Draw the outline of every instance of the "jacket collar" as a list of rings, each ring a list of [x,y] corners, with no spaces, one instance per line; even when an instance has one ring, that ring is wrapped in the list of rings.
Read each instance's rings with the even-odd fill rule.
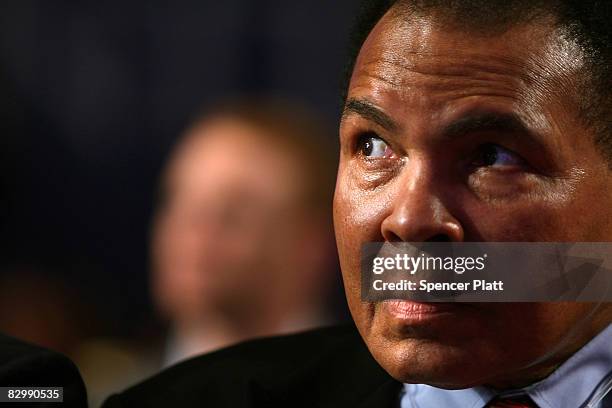
[[[316,359],[286,376],[273,382],[251,384],[255,403],[252,407],[283,407],[290,406],[302,408],[310,407],[327,408],[372,408],[393,407],[398,405],[402,384],[394,379],[377,364],[355,329],[355,335],[351,337],[340,346],[323,353]]]

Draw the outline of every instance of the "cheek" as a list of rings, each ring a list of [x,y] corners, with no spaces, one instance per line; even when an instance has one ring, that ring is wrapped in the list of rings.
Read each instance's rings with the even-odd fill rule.
[[[526,203],[517,202],[509,205],[491,207],[484,205],[476,205],[467,210],[468,216],[464,222],[465,237],[466,241],[501,242],[510,242],[527,241],[531,242],[548,241],[564,241],[568,231],[560,225],[558,211],[547,206],[532,202]]]
[[[358,181],[363,177],[350,168],[340,170],[338,175],[337,186],[334,199],[334,218],[336,231],[343,235],[349,235],[351,240],[359,245],[366,241],[382,241],[381,228],[382,222],[391,209],[393,199],[389,185],[380,186],[374,190],[363,188]]]
[[[338,177],[337,186],[334,198],[334,223],[340,263],[347,299],[356,321],[360,319],[355,315],[360,304],[360,264],[362,244],[368,242],[378,242],[383,240],[381,233],[381,225],[390,207],[389,195],[383,189],[375,192],[366,192],[360,189],[355,183],[349,172],[340,170]]]
[[[487,241],[494,242],[527,241],[533,242],[542,241],[585,241],[596,240],[592,233],[592,226],[598,224],[591,215],[597,211],[585,212],[583,208],[594,208],[579,198],[583,196],[572,191],[565,194],[561,200],[558,194],[543,194],[537,193],[517,195],[511,198],[495,201],[466,199],[463,203],[463,213],[462,222],[465,232],[466,241]]]
[[[366,242],[382,241],[381,224],[389,210],[391,201],[388,194],[383,190],[372,192],[367,192],[359,189],[345,173],[340,172],[334,199],[334,223],[341,261],[345,261],[348,255],[352,258],[359,254],[361,245]]]

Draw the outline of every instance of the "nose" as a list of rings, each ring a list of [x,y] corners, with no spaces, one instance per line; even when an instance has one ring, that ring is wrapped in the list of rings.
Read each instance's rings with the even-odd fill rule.
[[[392,208],[389,214],[383,221],[381,225],[382,237],[389,242],[414,242],[437,241],[460,242],[464,240],[464,231],[460,221],[453,216],[443,201],[439,192],[443,191],[442,181],[436,182],[435,178],[424,169],[415,168],[408,171],[405,177],[398,180],[395,194],[391,204]]]

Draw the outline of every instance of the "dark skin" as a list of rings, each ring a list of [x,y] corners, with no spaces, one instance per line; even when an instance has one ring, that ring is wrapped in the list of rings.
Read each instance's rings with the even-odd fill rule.
[[[439,310],[411,304],[410,319],[404,318],[402,304],[360,302],[360,250],[362,242],[439,240],[508,242],[515,241],[612,241],[612,179],[607,160],[593,143],[593,135],[580,118],[574,97],[582,62],[581,50],[554,30],[552,20],[546,19],[514,27],[501,34],[481,35],[454,28],[436,16],[407,18],[391,10],[378,22],[361,49],[352,76],[340,131],[341,153],[334,207],[336,234],[347,298],[356,325],[376,360],[397,380],[409,383],[424,383],[444,388],[464,388],[482,384],[502,389],[523,386],[543,378],[612,321],[610,304],[542,303],[470,304]]]

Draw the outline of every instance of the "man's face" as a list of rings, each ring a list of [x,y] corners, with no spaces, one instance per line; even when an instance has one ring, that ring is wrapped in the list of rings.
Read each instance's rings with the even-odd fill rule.
[[[609,315],[590,320],[568,344],[556,349],[561,340],[594,306],[574,303],[472,304],[439,305],[408,302],[369,303],[360,301],[360,250],[362,243],[376,241],[611,241],[612,185],[608,164],[596,148],[573,99],[577,91],[576,73],[583,67],[579,50],[552,30],[549,21],[515,27],[500,35],[473,35],[437,25],[434,19],[425,17],[407,20],[391,12],[378,23],[361,49],[351,80],[340,132],[341,154],[334,208],[337,241],[349,307],[358,328],[374,357],[395,379],[450,388],[460,388],[481,384],[505,387],[540,378],[608,323]],[[555,357],[526,371],[524,367],[553,349]]]
[[[270,143],[258,128],[231,118],[220,118],[206,123],[193,131],[176,154],[170,166],[168,175],[169,195],[168,204],[157,217],[153,243],[153,251],[155,266],[155,295],[163,311],[173,319],[197,321],[210,313],[223,313],[237,317],[259,313],[271,303],[277,302],[276,296],[287,286],[287,280],[297,278],[283,270],[283,255],[290,252],[284,248],[295,234],[297,219],[296,212],[301,172],[286,152]]]

